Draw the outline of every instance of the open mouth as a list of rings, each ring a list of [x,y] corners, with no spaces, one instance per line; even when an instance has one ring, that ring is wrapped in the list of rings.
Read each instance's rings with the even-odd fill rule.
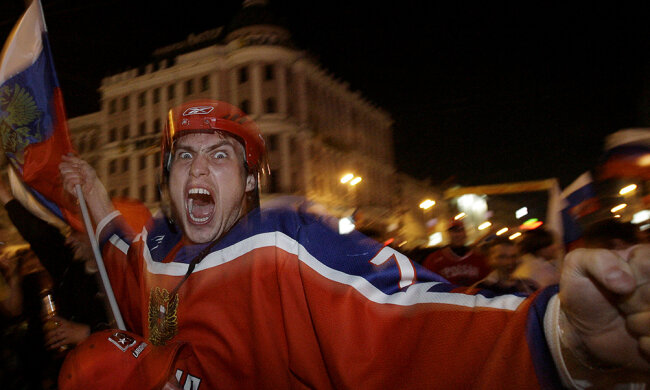
[[[215,207],[215,203],[211,195],[210,191],[204,188],[191,188],[188,192],[186,203],[186,207],[190,221],[195,224],[203,224],[208,222],[214,213]]]

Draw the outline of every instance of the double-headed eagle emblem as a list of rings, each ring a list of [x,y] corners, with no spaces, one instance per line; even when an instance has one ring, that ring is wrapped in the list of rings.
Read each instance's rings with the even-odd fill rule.
[[[38,107],[33,97],[27,89],[17,84],[12,85],[5,85],[0,88],[0,138],[4,151],[22,165],[24,161],[24,150],[30,144],[42,141],[43,136],[40,131],[40,119],[43,113]],[[35,121],[36,129],[30,127]]]
[[[165,289],[155,287],[150,292],[148,317],[149,325],[149,341],[154,345],[163,345],[174,337],[177,333],[178,321],[177,316],[178,298],[178,294],[171,294]]]

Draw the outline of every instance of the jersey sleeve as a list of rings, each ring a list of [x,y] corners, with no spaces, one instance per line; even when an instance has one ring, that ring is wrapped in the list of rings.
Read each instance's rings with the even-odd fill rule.
[[[332,388],[453,388],[457,389],[532,388],[561,388],[559,377],[546,342],[543,323],[547,304],[557,289],[550,288],[529,297],[510,295],[497,296],[485,291],[455,289],[438,276],[411,262],[407,257],[391,248],[352,237],[342,236],[314,224],[301,229],[288,246],[288,250],[299,258],[295,270],[289,261],[281,272],[288,306],[287,335],[296,374],[307,382],[311,372],[328,372]],[[321,356],[320,362],[309,358],[314,355]]]
[[[97,224],[97,239],[102,252],[103,260],[119,309],[127,329],[142,335],[142,308],[140,299],[133,299],[132,294],[140,293],[141,263],[138,254],[142,245],[139,235],[135,236],[132,230],[119,212],[113,212]]]

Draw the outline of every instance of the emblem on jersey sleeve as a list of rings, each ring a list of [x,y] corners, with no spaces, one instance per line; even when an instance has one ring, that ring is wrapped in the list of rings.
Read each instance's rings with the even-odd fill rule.
[[[178,322],[177,318],[178,294],[171,296],[168,290],[155,287],[150,292],[148,317],[149,327],[149,341],[154,345],[163,345],[174,337],[177,332]]]

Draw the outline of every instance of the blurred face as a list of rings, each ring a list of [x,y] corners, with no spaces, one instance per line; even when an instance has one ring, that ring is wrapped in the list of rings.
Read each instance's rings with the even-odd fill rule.
[[[246,192],[251,191],[255,188],[255,176],[247,173],[244,167],[244,147],[234,138],[217,133],[197,133],[184,136],[175,141],[169,183],[169,190],[174,214],[186,237],[193,243],[206,243],[217,239],[231,228],[242,216],[246,207]]]
[[[543,258],[547,260],[553,260],[559,258],[561,253],[561,246],[558,244],[552,244],[542,249],[541,249],[536,252],[536,255]]]
[[[450,236],[450,245],[453,246],[461,246],[465,245],[466,241],[466,233],[464,228],[460,226],[456,226],[449,229],[448,232]]]
[[[490,248],[489,255],[489,259],[488,259],[490,267],[504,274],[509,274],[513,272],[518,263],[518,252],[516,246],[512,245],[499,244]]]

